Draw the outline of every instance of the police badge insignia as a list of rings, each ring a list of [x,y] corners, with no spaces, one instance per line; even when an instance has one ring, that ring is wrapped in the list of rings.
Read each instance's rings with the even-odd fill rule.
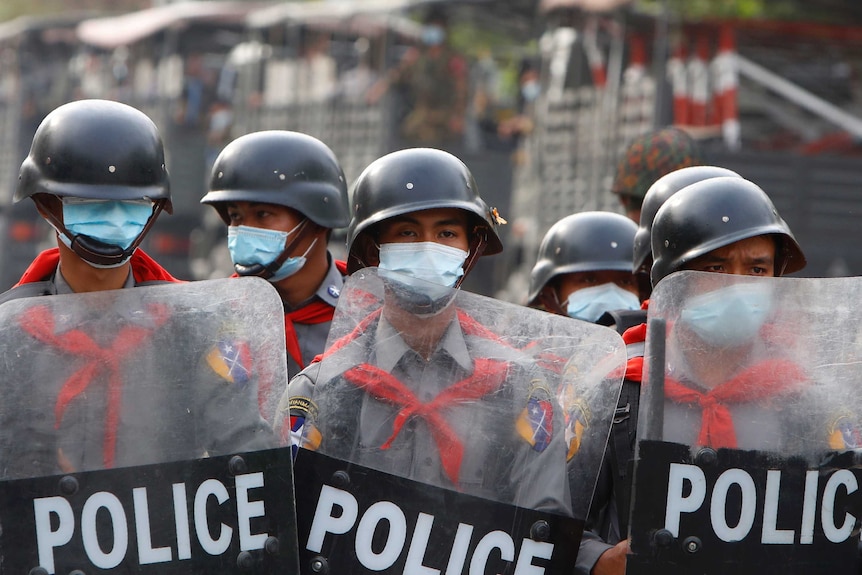
[[[535,451],[542,452],[549,446],[553,436],[553,405],[550,392],[544,385],[535,385],[530,389],[526,406],[518,418],[516,428],[520,436],[530,444]]]
[[[842,413],[833,419],[830,424],[827,435],[828,439],[829,447],[836,450],[845,450],[862,448],[862,431],[859,426],[857,419],[848,413]]]
[[[214,372],[228,382],[243,387],[250,381],[252,372],[251,365],[251,354],[247,344],[243,342],[224,339],[220,341],[211,348],[206,357],[207,364],[211,367]]]

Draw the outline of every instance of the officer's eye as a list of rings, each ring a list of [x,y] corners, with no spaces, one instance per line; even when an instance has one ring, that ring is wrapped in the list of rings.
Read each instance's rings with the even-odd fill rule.
[[[440,237],[447,238],[453,238],[458,237],[458,235],[456,231],[452,230],[444,230],[439,233]]]

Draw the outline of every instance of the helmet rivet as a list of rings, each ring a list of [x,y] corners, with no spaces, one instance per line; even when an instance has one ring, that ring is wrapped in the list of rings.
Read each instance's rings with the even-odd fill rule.
[[[51,164],[51,157],[47,157],[45,161],[46,164]]]
[[[727,216],[723,216],[722,218],[722,222],[726,223],[728,222],[730,218]]]
[[[283,180],[287,179],[286,178],[285,174],[279,174],[279,179],[283,181]]]
[[[112,173],[116,172],[116,167],[112,165],[108,167],[108,171]]]
[[[616,241],[612,241],[611,243],[611,247],[613,248],[617,248],[618,247],[618,243]]]
[[[665,240],[664,242],[664,246],[667,247],[669,247],[669,240]]]
[[[561,251],[561,249],[558,245],[555,250],[555,254],[559,254]]]
[[[324,203],[328,203],[329,202],[329,198],[328,197],[324,197],[323,200]]]
[[[219,179],[223,178],[223,172],[221,171],[219,171],[217,176]]]
[[[412,190],[414,186],[413,183],[407,183],[406,186],[407,189],[411,189]]]

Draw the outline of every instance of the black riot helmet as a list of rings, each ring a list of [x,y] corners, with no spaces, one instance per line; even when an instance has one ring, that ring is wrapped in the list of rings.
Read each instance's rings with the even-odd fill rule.
[[[453,155],[441,150],[426,148],[412,148],[390,153],[372,162],[362,173],[354,184],[352,198],[353,215],[348,230],[348,269],[350,273],[367,266],[377,265],[378,246],[373,235],[374,226],[387,219],[407,213],[436,208],[458,208],[468,212],[472,226],[470,237],[470,255],[464,267],[465,275],[479,256],[495,254],[503,249],[495,227],[504,222],[494,209],[490,209],[479,195],[475,181],[466,165]]]
[[[714,166],[693,166],[676,170],[663,176],[654,182],[647,191],[643,201],[638,229],[634,239],[632,272],[649,275],[652,262],[652,256],[650,238],[651,231],[656,212],[670,197],[685,187],[700,181],[717,177],[742,177],[735,172],[725,168]]]
[[[31,197],[52,225],[72,240],[71,248],[84,260],[99,265],[113,265],[126,259],[137,247],[162,210],[172,212],[169,179],[165,164],[163,144],[156,125],[142,112],[125,104],[103,100],[81,100],[62,105],[47,115],[35,133],[29,154],[21,166],[14,201]],[[133,244],[125,250],[87,237],[70,235],[59,217],[47,206],[47,196],[102,200],[151,200],[154,204],[153,213],[144,229]]]
[[[209,191],[200,202],[212,205],[225,222],[229,223],[226,203],[241,201],[267,203],[286,206],[300,213],[320,227],[331,229],[346,227],[350,218],[346,179],[335,155],[323,142],[309,135],[290,131],[273,130],[251,133],[240,137],[228,144],[217,157],[212,170]]]
[[[773,236],[776,240],[776,275],[799,271],[805,266],[806,260],[789,227],[779,215],[772,202],[763,190],[754,183],[739,177],[717,177],[695,183],[681,190],[666,201],[656,214],[651,233],[651,241],[654,260],[651,272],[653,286],[670,273],[683,269],[687,263],[714,250],[744,239],[764,235]]]
[[[529,302],[531,306],[537,303],[543,289],[547,285],[557,276],[578,272],[611,270],[630,272],[633,240],[637,227],[633,221],[626,217],[616,213],[595,211],[572,214],[558,221],[548,231],[541,242],[537,261],[531,272],[529,294]]]

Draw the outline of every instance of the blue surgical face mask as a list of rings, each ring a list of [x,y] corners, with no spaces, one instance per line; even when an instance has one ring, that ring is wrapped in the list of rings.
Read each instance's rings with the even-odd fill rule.
[[[63,233],[59,235],[61,241],[68,247],[72,248],[72,240],[77,236],[86,236],[100,242],[127,250],[142,233],[153,211],[153,204],[149,200],[135,201],[101,200],[83,200],[76,198],[63,198],[63,224],[71,237]],[[98,265],[87,262],[96,267],[117,267],[123,265],[132,256],[130,255],[122,261],[111,265]]]
[[[381,277],[395,282],[418,298],[414,303],[430,305],[436,309],[435,304],[453,293],[451,289],[464,274],[463,266],[469,253],[463,250],[434,242],[409,242],[407,243],[390,243],[380,246],[379,255],[379,268]]]
[[[565,307],[569,317],[584,320],[590,322],[596,322],[605,312],[619,310],[635,310],[640,308],[640,301],[637,296],[613,283],[606,283],[600,285],[578,290],[570,294]]]
[[[287,232],[241,225],[228,227],[228,248],[234,265],[250,266],[256,264],[267,266],[273,263],[281,254],[285,248],[288,238],[296,229]],[[274,282],[280,281],[297,273],[306,264],[306,256],[318,240],[315,239],[303,255],[287,258],[283,263],[267,281]]]
[[[770,286],[762,283],[743,283],[722,288],[692,297],[685,305],[680,315],[680,320],[702,340],[716,346],[727,347],[743,344],[755,338],[771,310],[772,304],[772,296]]]
[[[541,92],[541,85],[536,81],[528,81],[521,87],[521,91],[522,95],[527,102],[531,102],[536,100]]]
[[[427,25],[422,28],[421,36],[423,44],[430,46],[434,46],[442,44],[445,39],[446,33],[442,27],[435,25]]]

